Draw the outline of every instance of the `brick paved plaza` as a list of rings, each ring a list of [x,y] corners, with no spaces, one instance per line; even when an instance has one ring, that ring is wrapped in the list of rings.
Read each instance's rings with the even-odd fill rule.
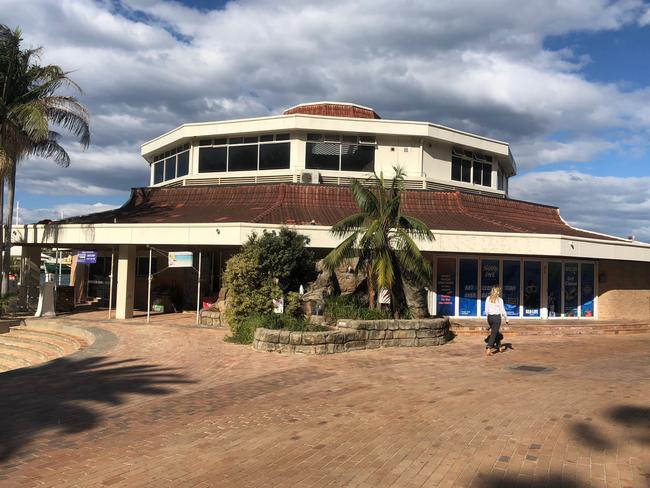
[[[460,337],[441,347],[373,350],[318,357],[269,354],[222,342],[226,331],[189,327],[194,317],[163,316],[147,327],[142,320],[106,322],[99,313],[59,320],[94,328],[99,338],[94,345],[67,359],[0,375],[0,487],[55,486],[212,486],[216,487],[293,486],[369,487],[472,486],[483,488],[520,486],[545,487],[650,487],[650,335],[563,338],[512,337],[513,350],[488,358],[484,356],[481,337]],[[544,371],[514,370],[521,365],[547,367]]]

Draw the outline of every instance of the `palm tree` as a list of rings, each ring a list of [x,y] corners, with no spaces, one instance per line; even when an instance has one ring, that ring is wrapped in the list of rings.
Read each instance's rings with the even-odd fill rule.
[[[365,187],[355,179],[352,184],[352,193],[360,211],[341,220],[332,227],[331,232],[333,236],[345,239],[324,258],[325,269],[334,270],[342,261],[358,257],[357,269],[366,271],[370,308],[377,308],[378,290],[387,289],[391,298],[391,309],[394,317],[399,318],[406,307],[404,287],[405,281],[421,285],[427,284],[431,276],[431,267],[418,248],[415,239],[432,241],[434,237],[427,225],[419,219],[403,214],[401,208],[404,185],[404,169],[394,167],[395,176],[387,189],[382,173],[374,176],[372,188]]]
[[[52,158],[57,164],[66,167],[70,164],[70,156],[59,143],[60,134],[53,129],[63,129],[78,138],[83,148],[87,147],[90,141],[89,118],[87,110],[73,95],[57,93],[61,90],[76,91],[81,94],[80,89],[58,65],[38,65],[41,48],[21,49],[22,36],[19,29],[12,31],[5,25],[0,24],[0,172],[2,190],[7,185],[6,210],[4,214],[4,256],[2,264],[2,281],[0,295],[4,297],[8,291],[8,277],[10,268],[11,232],[15,194],[16,167],[19,162],[29,156]]]

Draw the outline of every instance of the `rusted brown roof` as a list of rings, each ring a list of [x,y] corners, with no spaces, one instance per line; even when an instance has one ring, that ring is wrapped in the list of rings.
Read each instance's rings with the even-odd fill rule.
[[[358,211],[350,187],[315,184],[282,184],[156,188],[137,188],[132,190],[131,198],[119,209],[63,220],[58,223],[201,223],[244,222],[295,225],[309,224],[331,226],[342,218]],[[576,229],[566,224],[561,218],[558,208],[520,201],[454,191],[405,191],[404,196],[403,213],[422,219],[432,230],[448,230],[486,232],[553,234],[611,240],[615,238]]]
[[[340,117],[377,119],[381,118],[374,110],[352,104],[334,103],[314,103],[312,104],[304,104],[293,107],[285,111],[283,115],[298,114],[328,116]]]

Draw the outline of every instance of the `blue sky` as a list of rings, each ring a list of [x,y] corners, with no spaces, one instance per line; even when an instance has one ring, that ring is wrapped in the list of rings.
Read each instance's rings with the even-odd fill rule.
[[[85,153],[70,142],[71,166],[65,170],[48,161],[24,161],[19,170],[18,195],[24,221],[91,212],[123,204],[131,187],[147,185],[148,166],[139,155],[140,144],[182,123],[274,114],[297,103],[327,99],[355,102],[372,107],[385,118],[425,120],[509,141],[521,173],[511,180],[511,197],[559,206],[565,219],[578,227],[650,241],[650,147],[650,68],[645,51],[650,44],[650,4],[641,0],[474,0],[349,1],[245,0],[231,2],[143,0],[0,0],[1,22],[22,28],[26,46],[45,46],[43,61],[62,65],[85,90],[82,99],[92,113],[93,144]]]

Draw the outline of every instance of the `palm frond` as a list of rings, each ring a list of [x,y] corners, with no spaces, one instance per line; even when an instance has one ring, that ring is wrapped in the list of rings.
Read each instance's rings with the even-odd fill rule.
[[[335,237],[340,238],[344,237],[350,233],[356,231],[360,230],[366,218],[365,214],[361,213],[356,213],[342,219],[331,227],[330,233]]]
[[[62,146],[54,139],[50,139],[34,144],[30,147],[29,154],[30,154],[48,159],[53,159],[58,166],[68,167],[70,163],[70,159],[68,154]]]
[[[435,240],[435,237],[427,225],[422,221],[414,217],[404,215],[400,215],[398,222],[398,227],[404,229],[411,235],[419,239],[431,242],[431,241]]]
[[[323,259],[323,264],[324,268],[332,272],[343,260],[355,257],[357,256],[356,246],[358,234],[355,232],[344,240]]]

